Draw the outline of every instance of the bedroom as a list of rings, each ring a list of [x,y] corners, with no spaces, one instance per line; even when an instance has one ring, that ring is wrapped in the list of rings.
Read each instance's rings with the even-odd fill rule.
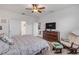
[[[68,41],[68,35],[71,34],[73,36],[77,37],[79,33],[78,34],[79,25],[78,27],[79,16],[78,18],[79,12],[79,5],[77,4],[38,4],[40,5],[36,4],[35,5],[39,6],[38,10],[39,8],[42,9],[39,7],[43,7],[45,9],[40,12],[41,13],[36,12],[32,12],[32,5],[34,4],[0,4],[0,38],[4,37],[3,36],[9,39],[10,42],[12,38],[12,40],[15,39],[14,42],[17,41],[17,43],[14,43],[18,46],[19,44],[19,47],[14,46],[10,48],[13,49],[14,52],[13,52],[6,50],[7,49],[9,48],[5,48],[5,49],[6,51],[2,52],[2,49],[0,49],[0,54],[7,54],[16,55],[20,54],[18,55],[36,54],[40,54],[42,52],[48,52],[46,53],[47,55],[60,54],[58,55],[64,54],[68,54],[68,52],[72,52],[69,54],[78,54],[78,52],[76,51],[78,47],[77,48],[71,47],[73,42],[68,43],[68,44],[66,44],[62,42],[61,41],[61,45],[60,43],[61,46],[70,44],[69,45],[69,50],[63,48],[64,47],[56,49],[61,51],[62,48],[62,52],[63,53],[53,53],[56,52],[60,52],[58,51],[52,50],[52,47],[54,47],[51,41],[49,42],[47,41],[49,41],[46,37],[50,35],[48,35],[45,37],[43,37],[44,33],[42,32],[46,30],[46,23],[51,23],[55,22],[56,24],[56,29],[54,29],[51,31],[50,30],[49,28],[47,32],[52,32],[55,31],[59,34],[56,35],[58,35],[57,37],[57,41],[59,43],[58,41],[62,39],[66,41]],[[30,48],[29,51],[31,52],[25,52],[23,51],[27,49],[28,48],[23,48],[28,46],[24,46],[27,44],[29,45],[28,47],[31,46],[31,44],[33,44],[35,43],[36,45]],[[47,50],[41,51],[41,49],[43,50],[43,48],[47,48],[47,49],[52,51],[47,51]],[[3,45],[0,46],[1,48],[4,45],[5,45],[4,47],[6,47],[6,45],[7,44],[3,44]],[[41,39],[44,38],[48,40],[38,40]],[[28,40],[29,39],[37,39],[36,41],[34,40]],[[49,45],[51,45],[53,46],[48,48]],[[34,51],[38,48],[39,48],[38,51]],[[31,48],[35,50],[32,52]],[[6,41],[5,38],[3,41],[7,42]],[[30,43],[26,42],[26,41],[30,41]],[[13,43],[12,41],[11,43],[7,43],[9,44]],[[25,39],[26,37],[28,39],[26,40]],[[33,43],[31,42],[33,41],[35,42],[33,42]],[[76,44],[77,46],[79,45],[77,44]],[[73,51],[73,52],[70,51],[74,50]],[[71,41],[73,41],[72,39]],[[74,43],[73,45],[75,45]],[[22,40],[23,39],[25,40]],[[2,44],[2,41],[1,42]],[[21,45],[23,46],[20,46]],[[37,48],[36,46],[37,45]],[[33,48],[34,47],[36,48]],[[74,52],[75,51],[77,52]]]

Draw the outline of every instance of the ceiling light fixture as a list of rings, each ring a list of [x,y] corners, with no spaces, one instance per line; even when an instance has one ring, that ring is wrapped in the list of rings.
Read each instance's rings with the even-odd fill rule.
[[[39,4],[32,4],[32,8],[24,8],[27,10],[32,10],[32,14],[33,12],[38,13],[42,13],[43,9],[44,9],[46,8],[41,6],[40,8]]]

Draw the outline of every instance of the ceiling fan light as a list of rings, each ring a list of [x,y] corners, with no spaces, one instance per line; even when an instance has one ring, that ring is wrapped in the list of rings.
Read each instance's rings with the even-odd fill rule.
[[[38,9],[34,9],[31,11],[35,12],[38,12]]]
[[[39,11],[35,9],[32,11],[37,12]]]

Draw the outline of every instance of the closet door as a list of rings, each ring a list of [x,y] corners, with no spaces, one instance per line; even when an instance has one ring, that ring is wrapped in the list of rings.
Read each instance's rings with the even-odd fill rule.
[[[21,21],[21,35],[25,35],[26,33],[26,21]]]

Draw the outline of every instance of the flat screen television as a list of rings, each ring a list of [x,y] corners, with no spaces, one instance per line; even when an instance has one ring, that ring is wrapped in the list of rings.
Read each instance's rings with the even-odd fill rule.
[[[46,29],[56,29],[56,22],[51,22],[53,23],[46,23]]]

